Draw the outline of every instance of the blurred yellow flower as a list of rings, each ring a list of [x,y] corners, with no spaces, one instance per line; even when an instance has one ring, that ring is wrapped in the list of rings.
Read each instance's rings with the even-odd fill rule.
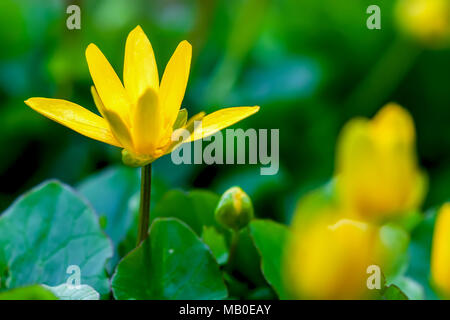
[[[397,2],[396,9],[396,15],[399,26],[405,33],[416,38],[423,43],[428,45],[435,46],[441,45],[450,39],[450,0],[401,0]]]
[[[395,278],[402,270],[406,256],[410,238],[408,232],[394,224],[379,225],[356,219],[351,219],[339,204],[319,190],[311,192],[300,200],[295,211],[291,228],[291,235],[284,250],[283,269],[283,277],[287,292],[295,299],[364,299],[379,298],[384,282]],[[378,278],[379,287],[373,287],[375,280],[374,276]]]
[[[337,148],[336,174],[337,178],[336,184],[338,197],[345,212],[364,220],[380,222],[390,219],[400,218],[418,208],[422,203],[427,187],[427,180],[425,174],[419,169],[415,152],[415,131],[413,121],[409,113],[398,105],[391,103],[381,109],[373,119],[357,118],[347,123],[341,133]]]
[[[94,84],[92,91],[93,98],[101,117],[74,103],[65,100],[44,98],[31,98],[24,102],[39,113],[86,136],[124,149],[123,158],[126,164],[143,166],[172,151],[177,144],[170,139],[174,130],[184,128],[191,132],[190,138],[183,141],[188,142],[208,136],[257,112],[260,107],[239,107],[222,109],[206,116],[201,112],[187,121],[187,111],[180,108],[184,96],[189,74],[192,48],[186,40],[179,44],[167,65],[160,83],[153,49],[143,30],[139,26],[130,32],[126,42],[123,78],[124,86],[105,57],[95,44],[90,44],[86,50],[86,58]],[[202,127],[193,134],[193,120],[202,120]]]
[[[379,252],[376,248],[376,228],[366,223],[349,219],[333,220],[325,216],[310,220],[305,224],[294,224],[292,235],[286,250],[285,261],[285,271],[284,276],[287,289],[294,298],[301,299],[361,299],[370,297],[367,287],[367,280],[370,275],[367,274],[367,268],[372,265],[381,263],[375,253]]]
[[[439,293],[445,298],[450,299],[450,203],[445,203],[439,211],[435,224],[432,246],[431,261],[431,275],[432,281]]]

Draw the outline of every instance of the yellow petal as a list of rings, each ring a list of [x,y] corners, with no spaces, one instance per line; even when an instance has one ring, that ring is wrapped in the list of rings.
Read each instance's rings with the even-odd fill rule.
[[[439,211],[435,224],[432,244],[431,263],[431,276],[434,284],[437,288],[439,292],[446,299],[450,298],[450,204],[446,202]]]
[[[196,122],[201,121],[206,115],[204,111],[200,112],[191,117],[184,126],[183,129],[185,129],[192,133],[195,129],[194,124],[195,126]]]
[[[185,125],[183,127],[176,129],[172,132],[171,139],[172,143],[168,146],[165,152],[166,154],[171,152],[175,149],[180,145],[191,141],[190,138],[194,131],[198,126],[198,123],[195,122],[201,121],[204,118],[205,114],[204,112],[200,112],[189,119]],[[188,130],[188,135],[184,137],[183,133]],[[183,140],[179,141],[182,136]],[[194,127],[194,125],[197,125],[197,127]]]
[[[368,298],[369,291],[366,285],[367,274],[366,270],[368,266],[381,260],[374,251],[375,243],[376,229],[368,224],[359,221],[344,219],[334,222],[335,218],[320,214],[315,214],[307,222],[292,228],[292,235],[287,243],[285,256],[283,277],[286,287],[295,298],[306,299],[359,299]]]
[[[125,149],[130,150],[134,150],[134,145],[132,139],[131,134],[127,126],[121,117],[115,112],[111,110],[105,109],[104,112],[104,116],[108,123],[110,127],[111,131],[114,136],[121,144]]]
[[[183,99],[184,97],[189,75],[192,52],[192,46],[186,41],[182,41],[178,46],[171,58],[166,67],[161,81],[160,94],[161,107],[168,125],[172,126],[175,121]]]
[[[352,209],[362,217],[382,221],[389,218],[398,217],[418,208],[422,202],[427,188],[426,176],[419,169],[415,153],[415,136],[413,120],[407,111],[399,106],[391,103],[380,110],[372,120],[358,118],[348,122],[343,129],[338,142],[337,151],[337,183],[341,201]]]
[[[255,106],[251,107],[238,107],[228,108],[222,109],[207,115],[202,119],[201,126],[198,126],[194,131],[189,141],[194,141],[211,135],[219,131],[224,128],[228,127],[238,122],[243,119],[248,117],[259,111],[259,106]]]
[[[384,148],[380,150],[377,143],[371,133],[371,123],[368,119],[356,118],[347,123],[342,131],[337,144],[337,164],[336,166],[338,178],[337,183],[340,199],[350,212],[354,211],[365,218],[376,219],[381,219],[396,210],[400,198],[399,193],[404,190],[398,183],[406,182],[405,179],[395,179],[396,173],[401,173],[403,170],[393,167],[399,162],[394,160],[389,151]]]
[[[158,146],[159,140],[162,135],[161,129],[163,129],[161,119],[161,110],[159,104],[159,98],[157,92],[153,89],[147,89],[138,101],[133,120],[133,135],[135,138],[137,152],[143,154],[151,154]]]
[[[429,185],[428,176],[424,171],[417,169],[417,173],[416,171],[413,182],[412,190],[409,195],[408,201],[406,203],[406,208],[419,208],[422,204],[427,193]]]
[[[179,111],[176,119],[174,124],[173,125],[173,130],[175,130],[182,127],[186,124],[188,116],[188,113],[186,109],[184,108]]]
[[[380,110],[373,119],[371,125],[373,134],[379,143],[385,145],[402,144],[413,147],[413,144],[415,140],[415,131],[414,122],[408,111],[395,103],[389,103]]]
[[[119,115],[129,125],[129,114],[130,103],[126,92],[120,80],[111,66],[108,61],[96,45],[90,44],[86,50],[86,57],[92,79],[93,79],[96,89],[105,107]]]
[[[133,147],[132,139],[129,130],[121,118],[116,113],[105,108],[94,86],[91,86],[91,91],[94,101],[99,112],[100,112],[104,119],[106,119],[109,125],[111,131],[114,136],[121,144],[125,149],[131,150]]]
[[[146,90],[150,88],[158,91],[159,87],[159,80],[158,71],[152,46],[150,42],[141,27],[139,25],[129,33],[126,43],[124,65],[124,72],[123,77],[124,81],[124,85],[130,98],[133,102],[137,102],[139,98]]]
[[[102,101],[101,100],[95,88],[95,86],[91,86],[91,93],[93,97],[94,102],[97,108],[97,109],[101,115],[105,118],[105,108]]]
[[[31,108],[52,120],[57,122],[73,130],[90,138],[116,146],[120,147],[121,145],[114,137],[111,132],[107,123],[104,119],[82,107],[74,103],[65,100],[44,98],[30,98],[24,102]]]
[[[372,158],[375,151],[374,143],[369,135],[370,121],[364,118],[355,118],[346,123],[340,134],[337,145],[337,164],[338,172],[350,170],[354,165],[362,164],[361,165],[365,164],[366,160]],[[367,153],[369,155],[366,159]]]

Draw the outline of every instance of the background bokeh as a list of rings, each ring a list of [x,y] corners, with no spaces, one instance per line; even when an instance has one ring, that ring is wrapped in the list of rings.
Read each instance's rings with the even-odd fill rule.
[[[260,112],[236,125],[240,127],[280,129],[280,172],[274,176],[260,176],[259,165],[212,166],[200,165],[173,165],[168,155],[157,161],[153,167],[154,176],[170,188],[206,188],[220,192],[237,183],[253,198],[258,217],[269,217],[288,223],[296,201],[300,195],[327,182],[333,174],[335,144],[340,129],[347,120],[355,116],[372,116],[387,101],[396,101],[412,112],[417,128],[419,159],[430,176],[430,187],[425,206],[432,206],[449,199],[450,191],[450,137],[447,133],[450,116],[450,51],[444,47],[429,48],[402,35],[394,20],[394,0],[359,0],[347,1],[323,0],[191,0],[95,0],[90,1],[34,0],[0,0],[0,211],[6,208],[17,196],[45,179],[56,178],[74,186],[92,173],[111,164],[120,163],[120,150],[84,137],[34,112],[22,102],[30,97],[49,97],[69,100],[95,111],[90,92],[91,80],[83,52],[89,43],[96,43],[107,57],[118,74],[122,74],[124,47],[127,34],[138,24],[142,26],[154,48],[160,74],[179,41],[186,39],[193,45],[193,62],[184,105],[191,114],[204,110],[210,112],[223,107],[246,105],[261,105]],[[382,30],[369,30],[366,26],[366,7],[375,3],[381,8]],[[81,30],[68,30],[66,26],[66,7],[75,3],[81,7]]]

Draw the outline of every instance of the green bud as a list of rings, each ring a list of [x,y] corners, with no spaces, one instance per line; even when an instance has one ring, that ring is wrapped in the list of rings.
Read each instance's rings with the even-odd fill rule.
[[[239,187],[232,187],[225,192],[222,196],[215,211],[215,218],[224,227],[238,231],[247,226],[254,216],[254,212],[251,200],[247,194]]]

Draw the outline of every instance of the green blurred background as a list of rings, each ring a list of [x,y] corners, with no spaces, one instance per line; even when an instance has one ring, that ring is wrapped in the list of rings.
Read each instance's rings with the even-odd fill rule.
[[[450,136],[447,131],[450,114],[450,51],[444,48],[428,49],[401,35],[394,21],[393,8],[396,1],[334,0],[191,0],[95,0],[90,1],[34,0],[0,0],[0,210],[6,209],[17,196],[45,179],[54,177],[74,186],[95,171],[120,162],[120,150],[82,136],[34,112],[22,102],[30,97],[49,97],[69,100],[95,111],[90,92],[91,81],[84,55],[85,48],[92,42],[98,45],[121,78],[125,41],[128,34],[137,24],[142,26],[154,48],[160,74],[179,41],[186,39],[193,45],[193,59],[190,79],[183,104],[191,115],[202,110],[210,112],[223,107],[246,105],[261,105],[260,112],[234,127],[280,129],[280,172],[273,176],[260,176],[259,165],[210,166],[202,165],[173,165],[168,155],[157,161],[153,167],[154,176],[170,188],[206,188],[219,192],[237,184],[252,196],[258,216],[288,222],[296,201],[300,195],[327,182],[333,174],[335,146],[340,127],[353,116],[372,116],[386,102],[394,100],[410,110],[416,122],[420,163],[430,175],[430,189],[425,206],[430,206],[448,200],[450,193]],[[66,26],[66,7],[75,3],[81,7],[81,30],[68,30]],[[381,8],[381,30],[368,30],[366,8],[373,3]]]

